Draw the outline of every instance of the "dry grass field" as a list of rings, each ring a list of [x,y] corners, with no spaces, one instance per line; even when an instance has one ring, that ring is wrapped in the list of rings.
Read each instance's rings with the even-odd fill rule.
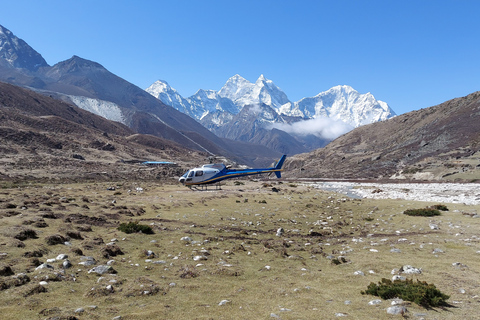
[[[0,309],[1,319],[341,319],[476,319],[480,308],[480,220],[475,217],[480,207],[446,203],[449,210],[436,217],[415,217],[404,215],[403,210],[422,208],[433,203],[398,200],[359,200],[293,183],[246,181],[228,181],[221,190],[193,191],[179,185],[148,182],[4,185],[0,192]],[[430,283],[449,296],[448,307],[427,309],[406,301],[407,312],[403,315],[387,314],[391,301],[368,304],[379,297],[360,294],[370,283],[392,278],[392,271],[406,265],[422,269],[422,273],[405,277]],[[135,233],[127,234],[118,230],[120,223],[136,222],[153,228],[154,234]],[[110,270],[101,276],[91,269],[108,263]],[[36,269],[45,262],[53,268]],[[96,265],[84,265],[94,258]],[[281,227],[284,233],[276,235]]]

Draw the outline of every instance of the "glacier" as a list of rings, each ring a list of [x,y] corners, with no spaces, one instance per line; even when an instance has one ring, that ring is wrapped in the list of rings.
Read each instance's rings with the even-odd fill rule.
[[[123,113],[118,105],[112,102],[103,100],[90,98],[82,96],[78,96],[68,95],[68,99],[78,107],[85,110],[110,120],[116,121],[126,125],[125,117],[124,117]]]

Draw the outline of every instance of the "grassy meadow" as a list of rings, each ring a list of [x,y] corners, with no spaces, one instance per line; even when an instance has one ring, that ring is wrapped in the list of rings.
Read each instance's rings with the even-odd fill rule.
[[[480,305],[480,220],[474,217],[480,207],[445,203],[449,210],[435,217],[406,216],[403,211],[438,204],[398,200],[360,200],[294,183],[265,182],[253,180],[227,181],[221,190],[193,191],[180,185],[149,182],[5,185],[0,190],[0,311],[2,319],[333,319],[341,318],[352,319],[476,319]],[[370,283],[392,278],[392,271],[405,265],[422,268],[422,273],[405,277],[430,283],[449,296],[449,307],[428,309],[405,301],[408,312],[403,315],[390,315],[385,311],[392,304],[385,300],[375,306],[368,303],[378,297],[360,294]],[[154,234],[126,233],[118,230],[120,223],[134,222],[152,227]],[[89,270],[109,262],[111,273],[99,275]],[[61,267],[64,260],[56,259],[59,254],[67,254],[72,267]],[[97,265],[85,266],[86,257],[93,257]],[[54,268],[35,269],[45,261]],[[276,235],[281,227],[284,233]]]

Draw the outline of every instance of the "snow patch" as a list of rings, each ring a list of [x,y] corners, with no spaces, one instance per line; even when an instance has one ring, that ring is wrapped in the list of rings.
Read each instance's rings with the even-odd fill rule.
[[[103,117],[109,120],[116,121],[126,125],[126,122],[122,112],[119,106],[113,102],[79,96],[74,96],[68,95],[69,99],[78,107],[87,111],[91,112],[95,114]]]

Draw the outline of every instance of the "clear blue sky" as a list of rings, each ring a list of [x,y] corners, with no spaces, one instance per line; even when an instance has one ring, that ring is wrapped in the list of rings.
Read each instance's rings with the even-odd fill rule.
[[[0,0],[0,23],[34,48],[52,65],[76,55],[100,63],[110,71],[144,89],[158,79],[165,80],[186,98],[201,88],[219,90],[231,75],[239,74],[253,83],[262,73],[285,92],[291,101],[315,95],[336,85],[349,85],[361,93],[371,92],[377,99],[385,101],[398,114],[427,107],[480,90],[480,1],[452,0],[415,0],[411,1],[367,0],[360,1],[332,0],[295,1],[267,0],[218,1],[146,0],[127,1],[117,0],[44,0]]]

